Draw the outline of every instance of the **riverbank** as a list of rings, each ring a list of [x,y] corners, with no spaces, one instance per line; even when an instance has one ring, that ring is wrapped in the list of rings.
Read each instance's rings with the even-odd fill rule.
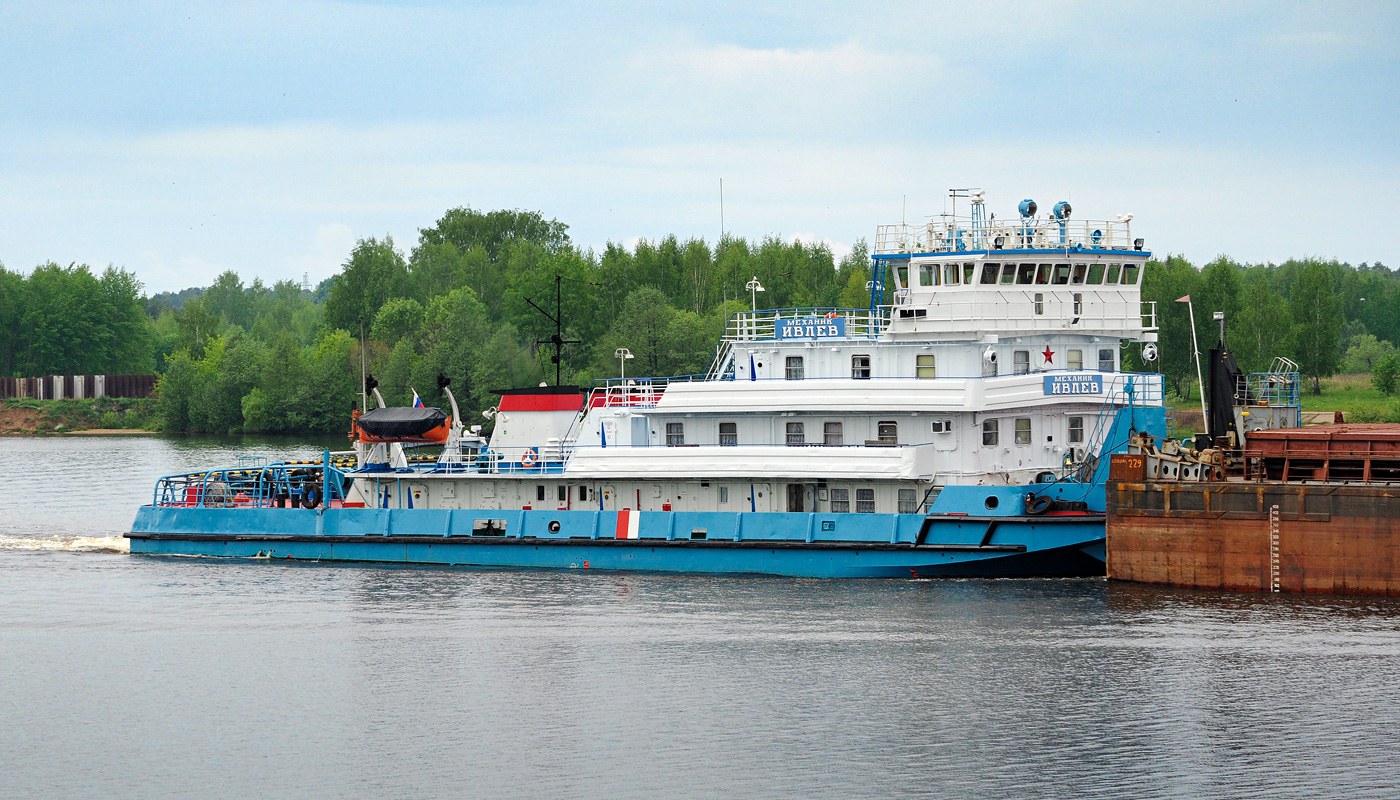
[[[124,435],[150,433],[156,430],[153,399],[107,398],[86,399],[40,400],[29,398],[0,400],[0,435],[23,435],[79,433],[87,435]]]

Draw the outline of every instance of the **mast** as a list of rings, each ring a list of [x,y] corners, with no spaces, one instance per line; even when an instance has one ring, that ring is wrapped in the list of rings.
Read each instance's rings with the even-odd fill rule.
[[[537,340],[536,344],[549,344],[554,346],[554,353],[551,359],[556,368],[556,386],[561,384],[561,373],[562,369],[561,360],[562,346],[566,344],[580,343],[580,340],[566,340],[562,338],[562,275],[556,275],[556,312],[552,315],[543,309],[529,298],[525,298],[527,303],[544,316],[555,324],[555,333],[548,339]]]

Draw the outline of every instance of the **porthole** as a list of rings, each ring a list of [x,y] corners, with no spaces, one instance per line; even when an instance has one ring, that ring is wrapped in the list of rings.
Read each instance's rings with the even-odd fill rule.
[[[985,500],[984,505],[989,510],[996,509],[999,504],[999,498],[996,496],[988,496]]]
[[[558,533],[561,528],[560,522],[557,520],[551,520],[548,524],[548,529],[550,533]]]

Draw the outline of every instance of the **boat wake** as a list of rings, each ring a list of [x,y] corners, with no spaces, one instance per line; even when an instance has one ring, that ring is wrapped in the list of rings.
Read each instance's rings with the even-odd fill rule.
[[[0,535],[0,550],[29,550],[83,552],[106,552],[125,553],[129,552],[129,541],[121,536],[12,536]]]

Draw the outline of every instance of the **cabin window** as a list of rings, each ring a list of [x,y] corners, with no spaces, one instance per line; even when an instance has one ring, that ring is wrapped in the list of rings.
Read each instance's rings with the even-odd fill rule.
[[[1069,443],[1074,444],[1084,443],[1084,418],[1081,416],[1072,416],[1068,418],[1068,439]]]
[[[1024,285],[1028,285],[1032,283],[1034,279],[1035,269],[1035,264],[1020,264],[1017,276],[1017,284]]]
[[[666,424],[666,444],[669,446],[675,446],[684,445],[684,424],[679,422],[671,422]]]
[[[729,501],[729,486],[720,486],[718,492],[718,502],[722,504],[727,504]]]
[[[1024,374],[1029,373],[1030,367],[1029,350],[1015,350],[1013,353],[1013,374]]]
[[[896,277],[898,288],[904,288],[909,286],[909,276],[908,272],[909,268],[907,264],[902,264],[896,268]]]
[[[881,421],[877,423],[877,438],[880,443],[896,443],[898,439],[897,426],[896,421]]]
[[[856,490],[856,509],[857,513],[875,513],[875,505],[874,490],[871,488],[862,488]]]
[[[1105,264],[1098,262],[1089,265],[1088,276],[1088,283],[1091,285],[1098,285],[1102,283],[1105,270]]]
[[[898,513],[905,514],[912,514],[916,512],[917,498],[915,489],[911,488],[900,488],[898,494]]]
[[[959,282],[959,268],[957,264],[944,264],[944,285],[957,285]]]
[[[824,425],[824,444],[840,446],[844,444],[843,437],[843,422],[826,422]]]
[[[973,285],[976,268],[976,264],[972,263],[964,263],[963,268],[963,283],[966,285]]]
[[[1073,271],[1072,283],[1076,285],[1085,283],[1086,271],[1087,268],[1085,264],[1074,264]]]
[[[993,285],[997,283],[999,268],[999,264],[995,263],[984,264],[981,280],[981,284],[986,285]]]
[[[999,420],[993,419],[989,419],[983,421],[982,428],[982,445],[990,447],[996,447],[999,443]]]
[[[1073,313],[1076,317],[1082,314],[1083,302],[1083,295],[1080,293],[1073,293]]]
[[[832,488],[830,491],[830,511],[833,513],[850,513],[849,489],[843,488]]]
[[[1047,264],[1040,264],[1036,272],[1035,283],[1041,285],[1049,284],[1051,272],[1051,265]]]
[[[931,379],[936,378],[935,354],[918,354],[916,357],[916,376],[921,379]]]
[[[567,487],[564,485],[557,485],[557,500],[562,503],[568,501],[567,491]]]
[[[545,486],[541,485],[537,485],[536,500],[539,501],[545,501]]]
[[[1031,444],[1031,422],[1030,418],[1016,418],[1014,424],[1014,436],[1015,444],[1020,445],[1027,445]]]
[[[733,422],[721,422],[719,425],[719,444],[723,446],[730,446],[737,445],[737,423]]]
[[[937,279],[938,275],[936,265],[927,263],[919,265],[920,285],[926,287],[932,287],[937,285]]]
[[[859,379],[867,379],[871,377],[871,359],[869,355],[853,355],[851,360],[852,370],[852,377]]]
[[[1124,264],[1121,275],[1121,284],[1128,285],[1132,285],[1136,284],[1138,276],[1140,270],[1140,266],[1136,264]]]
[[[1067,368],[1071,370],[1083,370],[1083,354],[1082,350],[1073,349],[1067,351]]]
[[[1069,283],[1070,273],[1070,265],[1066,264],[1059,264],[1054,267],[1052,283],[1056,285],[1065,285]]]
[[[1107,267],[1106,284],[1117,284],[1119,281],[1119,277],[1121,268],[1121,264],[1109,264]]]
[[[1098,369],[1102,372],[1111,372],[1116,371],[1115,355],[1113,349],[1099,349],[1099,365]]]
[[[1044,312],[1044,295],[1041,293],[1034,293],[1034,313],[1041,316]]]
[[[805,444],[805,434],[804,423],[800,422],[788,422],[786,425],[786,445],[800,445]]]
[[[935,434],[947,434],[952,432],[953,428],[953,420],[949,419],[936,419],[931,422],[931,431]]]
[[[786,363],[785,380],[802,380],[804,377],[804,358],[801,356],[787,356]]]
[[[588,500],[588,485],[578,485],[578,493],[580,501],[584,502]]]

